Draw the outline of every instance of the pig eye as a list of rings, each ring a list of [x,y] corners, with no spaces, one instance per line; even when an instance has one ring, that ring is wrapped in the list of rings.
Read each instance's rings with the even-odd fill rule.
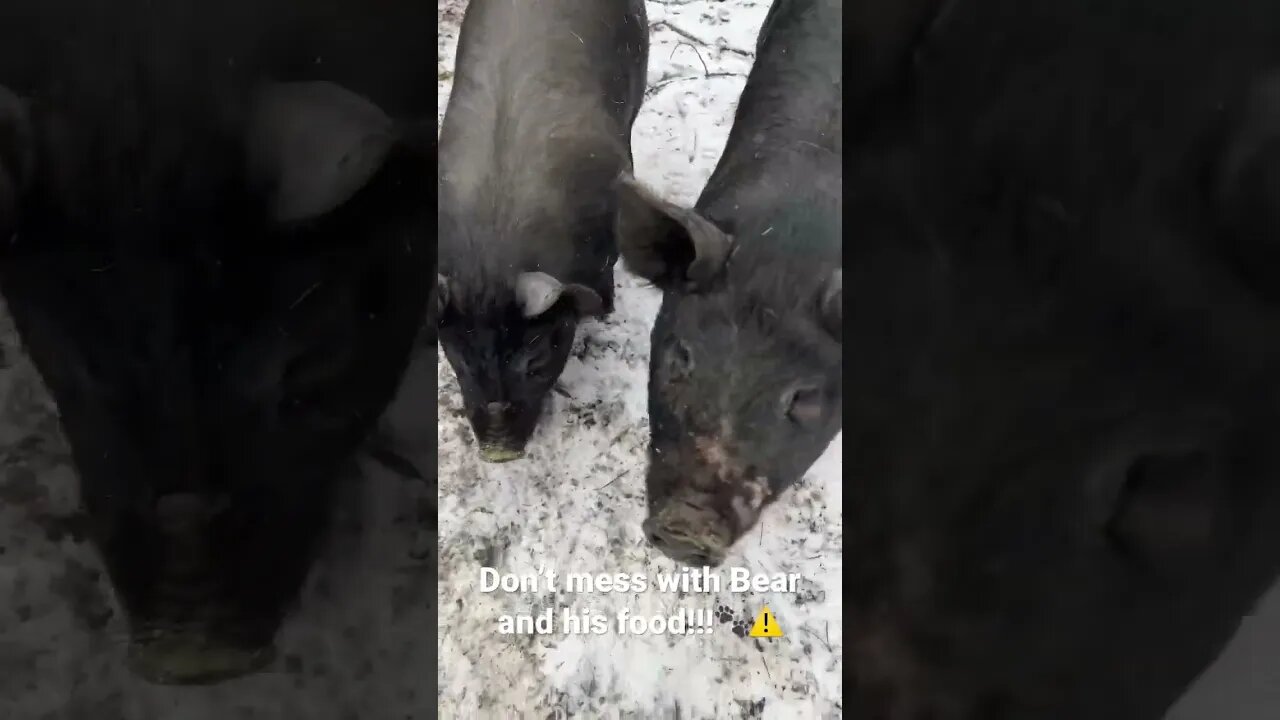
[[[673,377],[685,377],[692,371],[694,365],[692,355],[688,347],[681,341],[676,339],[666,352],[668,373]]]
[[[348,354],[329,346],[322,351],[314,351],[294,357],[285,367],[282,378],[283,385],[292,393],[307,392],[334,381],[343,373],[349,358]]]
[[[788,389],[782,396],[782,407],[787,418],[794,423],[802,427],[808,427],[817,423],[821,420],[823,412],[823,403],[821,391],[818,387],[810,385],[799,385]]]
[[[550,350],[549,343],[545,336],[539,335],[533,337],[526,346],[525,351],[517,358],[515,370],[520,373],[526,375],[536,375],[542,371],[550,358]]]

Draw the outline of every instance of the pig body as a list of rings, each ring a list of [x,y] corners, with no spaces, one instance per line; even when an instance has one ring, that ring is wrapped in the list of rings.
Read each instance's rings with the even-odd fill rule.
[[[432,12],[417,2],[323,4],[289,0],[167,3],[16,0],[0,9],[0,285],[24,345],[53,395],[73,453],[93,538],[130,622],[129,656],[136,670],[155,682],[211,682],[253,671],[271,659],[274,633],[301,586],[329,512],[330,488],[390,399],[426,310],[435,255],[430,224],[432,60],[420,41]]]
[[[865,61],[846,171],[850,311],[844,332],[857,350],[847,361],[846,453],[845,656],[855,678],[847,706],[855,717],[1158,720],[1218,654],[1280,570],[1280,281],[1275,262],[1280,234],[1280,5],[1256,0],[1029,3],[1005,0],[917,3],[895,1],[858,3],[847,56]]]
[[[627,267],[665,290],[652,334],[649,391],[651,451],[647,482],[649,515],[643,526],[654,544],[673,558],[696,565],[720,563],[732,544],[754,525],[762,510],[796,482],[832,441],[841,423],[841,4],[836,0],[777,0],[761,28],[756,62],[746,83],[724,152],[694,209],[679,208],[655,197],[628,177],[620,183],[618,226],[620,248]]]
[[[585,4],[569,0],[533,3],[474,0],[468,7],[461,27],[454,84],[440,136],[438,307],[440,342],[459,379],[465,406],[484,459],[498,461],[518,458],[535,427],[546,395],[562,371],[580,319],[613,309],[613,265],[618,258],[612,220],[615,205],[612,179],[631,166],[630,131],[644,94],[649,33],[642,0],[606,0]]]

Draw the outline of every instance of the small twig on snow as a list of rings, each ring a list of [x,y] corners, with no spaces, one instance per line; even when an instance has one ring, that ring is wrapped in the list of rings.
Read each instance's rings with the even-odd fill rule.
[[[604,485],[600,487],[596,490],[601,491],[611,485],[629,472],[629,470],[624,470],[616,475],[614,478]]]
[[[811,629],[806,625],[802,625],[801,629],[812,636],[817,641],[823,644],[823,645],[828,652],[832,652],[832,648],[830,644],[829,639],[825,639],[817,635],[816,632]]]
[[[662,89],[676,82],[692,80],[699,80],[704,78],[694,75],[688,76],[678,76],[666,78],[655,83],[645,92],[646,98],[650,98]],[[746,73],[734,72],[714,72],[706,74],[705,78],[734,77],[746,77]],[[651,283],[648,287],[654,287]]]
[[[704,68],[704,76],[709,76],[710,72],[709,69],[697,48],[690,43],[680,42],[674,46],[669,59],[674,56],[675,51],[681,46],[686,46],[693,50],[700,61]]]
[[[660,27],[664,27],[692,42],[697,43],[706,47],[716,47],[720,49],[748,59],[754,58],[754,53],[746,51],[727,45],[718,45],[701,38],[681,28],[666,20],[659,20],[649,24],[651,31]]]

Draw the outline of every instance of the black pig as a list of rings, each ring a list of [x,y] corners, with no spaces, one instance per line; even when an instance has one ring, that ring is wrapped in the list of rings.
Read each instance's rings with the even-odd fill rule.
[[[758,41],[758,57],[745,86],[724,152],[693,211],[658,200],[628,176],[621,180],[617,232],[626,267],[663,289],[664,297],[652,334],[649,391],[651,456],[647,479],[649,514],[643,526],[653,544],[674,559],[697,565],[719,565],[732,544],[755,524],[763,508],[796,482],[831,442],[841,426],[841,3],[837,0],[778,0],[769,11]]]
[[[427,307],[434,257],[431,229],[433,61],[421,38],[432,21],[430,7],[414,0],[385,3],[234,0],[168,3],[11,0],[0,11],[0,284],[23,343],[53,394],[73,453],[93,537],[131,623],[131,666],[157,682],[207,682],[249,673],[270,660],[276,629],[300,587],[329,510],[330,487],[392,396]]]
[[[519,458],[536,425],[547,394],[563,370],[581,318],[610,312],[613,305],[613,266],[618,258],[612,220],[615,206],[612,179],[631,166],[630,131],[643,97],[648,56],[648,29],[642,0],[511,2],[507,0],[473,0],[468,7],[460,31],[453,88],[440,136],[439,339],[459,379],[465,407],[484,460],[498,462]]]
[[[854,717],[894,720],[1158,720],[1220,651],[1280,569],[1280,116],[1280,4],[1263,0],[1125,0],[1105,3],[986,0],[922,3],[887,0],[854,4],[847,58],[866,61],[845,176],[849,300],[844,335],[857,350],[847,358],[845,423],[846,655],[854,679],[846,704]]]

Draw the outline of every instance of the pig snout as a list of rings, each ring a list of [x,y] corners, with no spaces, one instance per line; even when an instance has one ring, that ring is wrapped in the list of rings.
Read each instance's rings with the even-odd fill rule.
[[[488,402],[480,412],[473,414],[472,425],[479,447],[479,453],[482,460],[492,463],[502,463],[518,460],[524,457],[527,434],[519,432],[516,409],[509,402]]]
[[[270,632],[245,632],[251,623],[241,618],[229,617],[214,563],[211,532],[215,519],[227,508],[228,500],[191,492],[163,494],[155,503],[153,519],[161,537],[160,560],[144,613],[134,618],[127,659],[132,672],[155,684],[211,684],[254,673],[271,662],[275,654]]]
[[[641,525],[645,535],[654,547],[673,560],[692,566],[717,566],[722,563],[736,536],[734,524],[721,513],[714,509],[709,497],[678,497],[656,508]]]
[[[664,452],[656,448],[646,482],[650,514],[641,527],[652,545],[672,559],[693,566],[718,566],[723,562],[731,546],[757,522],[764,507],[772,496],[768,480],[753,467],[735,460],[735,455],[723,442],[706,437],[699,437],[693,446]]]
[[[252,674],[271,663],[275,655],[274,645],[243,646],[197,628],[179,628],[157,632],[146,638],[135,638],[129,646],[128,657],[131,669],[147,681],[158,684],[187,685],[212,684]]]

